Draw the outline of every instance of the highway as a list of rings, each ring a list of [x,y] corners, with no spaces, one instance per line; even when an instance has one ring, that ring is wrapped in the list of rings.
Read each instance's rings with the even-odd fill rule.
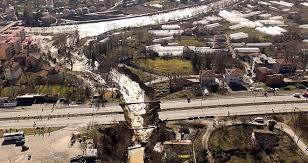
[[[195,117],[221,116],[238,115],[249,115],[274,113],[293,112],[308,112],[307,99],[302,98],[300,99],[294,98],[290,96],[273,96],[268,98],[264,97],[229,98],[228,99],[196,100],[188,104],[185,100],[175,101],[165,101],[161,103],[161,111],[159,114],[161,120],[170,120],[185,119]],[[52,113],[50,108],[46,108],[43,112],[38,108],[29,108],[24,111],[20,109],[18,111],[12,112],[4,111],[0,112],[0,119],[6,117],[27,117],[27,119],[20,120],[16,120],[8,118],[7,120],[2,120],[0,124],[0,128],[14,128],[33,127],[33,123],[35,122],[37,126],[60,126],[85,125],[90,123],[107,124],[115,123],[119,121],[124,121],[124,115],[123,115],[120,107],[116,105],[111,105],[96,111],[92,108],[83,107],[69,108],[55,109]],[[48,114],[55,115],[53,114],[64,115],[63,117],[51,118],[44,117],[41,119],[35,119],[30,117],[37,115],[50,115]],[[100,113],[106,113],[103,115],[101,114],[87,115],[87,113],[93,113],[93,111]],[[74,117],[73,114],[79,114]],[[253,104],[255,103],[259,103],[259,105]],[[68,113],[71,117],[67,117]]]
[[[161,101],[161,109],[162,111],[179,109],[198,108],[202,107],[207,108],[213,108],[222,107],[227,105],[231,106],[238,105],[253,105],[258,104],[260,105],[266,103],[276,103],[301,102],[308,102],[306,98],[295,98],[291,96],[279,96],[259,97],[255,97],[250,96],[246,97],[238,97],[236,98],[232,97],[228,98],[210,99],[206,99],[200,100],[202,99],[193,100],[188,104],[186,100],[166,101]],[[100,107],[99,109],[92,107],[88,106],[90,105],[74,106],[69,107],[64,105],[55,106],[55,109],[52,109],[52,105],[34,105],[30,107],[19,107],[16,109],[11,108],[9,109],[0,109],[0,119],[6,118],[27,117],[43,116],[58,115],[90,114],[95,113],[103,114],[104,113],[117,113],[122,112],[121,107],[117,104],[112,104],[104,107]]]

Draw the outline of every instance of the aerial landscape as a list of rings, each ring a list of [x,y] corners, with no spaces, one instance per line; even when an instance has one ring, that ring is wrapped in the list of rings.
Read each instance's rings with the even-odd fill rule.
[[[0,0],[0,163],[143,163],[261,163],[265,162],[300,163],[308,163],[308,0],[114,0]]]

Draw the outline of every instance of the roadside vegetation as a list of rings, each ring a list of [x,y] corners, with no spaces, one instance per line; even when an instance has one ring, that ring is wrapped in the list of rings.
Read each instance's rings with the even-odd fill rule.
[[[288,115],[274,115],[273,118],[277,121],[282,122],[288,125],[292,128],[292,130],[296,132],[297,135],[300,135],[300,138],[306,143],[304,144],[308,144],[308,113],[297,113],[295,109],[295,112],[287,114]]]
[[[60,78],[51,79],[53,78],[43,78],[26,73],[27,74],[23,74],[21,78],[17,81],[18,85],[14,86],[9,86],[9,85],[1,88],[0,91],[0,95],[3,97],[8,97],[13,98],[19,95],[25,94],[27,93],[42,94],[46,94],[55,96],[69,100],[74,101],[82,102],[89,98],[91,93],[89,88],[83,85],[81,80],[77,79],[75,76],[68,74],[63,75],[62,74]],[[61,80],[56,80],[59,79]]]
[[[7,132],[12,132],[23,131],[25,135],[34,135],[39,133],[41,132],[38,132],[42,130],[38,130],[35,128],[20,128],[18,129],[8,129]],[[48,127],[50,128],[45,128],[44,131],[45,133],[52,132],[59,130],[65,127]],[[2,138],[4,133],[6,132],[4,129],[0,129],[0,138]]]
[[[252,130],[256,128],[252,126],[238,125],[239,126],[224,127],[215,131],[210,138],[209,143],[209,147],[216,161],[231,162],[293,162],[305,162],[305,157],[298,148],[291,138],[287,135],[279,130],[275,130],[276,133],[279,139],[279,146],[272,151],[268,151],[262,150],[257,151],[253,150],[252,145],[251,136]]]

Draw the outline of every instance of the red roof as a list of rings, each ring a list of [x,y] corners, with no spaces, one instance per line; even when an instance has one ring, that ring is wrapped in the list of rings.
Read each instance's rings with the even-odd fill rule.
[[[276,62],[281,65],[293,65],[294,63],[292,60],[280,58],[281,59],[276,59]]]
[[[200,76],[211,77],[215,77],[215,72],[212,70],[200,70],[199,73]]]
[[[244,75],[244,71],[238,68],[233,68],[235,69],[227,69],[227,71],[231,74],[229,75],[236,76],[243,76]]]

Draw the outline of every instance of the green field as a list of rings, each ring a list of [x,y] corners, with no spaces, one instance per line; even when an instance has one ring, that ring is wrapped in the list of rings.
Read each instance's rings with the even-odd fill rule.
[[[192,66],[191,62],[186,60],[180,59],[138,59],[137,61],[136,59],[136,64],[140,66],[142,68],[155,73],[162,75],[170,75],[175,74],[180,75],[191,74],[192,72]]]
[[[242,125],[238,126],[224,127],[215,131],[210,138],[209,143],[209,148],[213,155],[216,160],[220,161],[236,163],[259,162],[304,162],[305,159],[307,159],[300,151],[298,147],[294,144],[291,138],[284,133],[280,131],[276,130],[275,131],[279,139],[279,146],[270,152],[265,152],[264,150],[258,151],[253,151],[253,145],[251,140],[251,136],[252,130],[256,128],[253,126],[247,126]],[[236,150],[241,151],[238,155],[233,155],[227,152],[231,150]]]
[[[194,46],[199,47],[204,46],[204,43],[200,40],[195,37],[191,36],[182,36],[178,39],[180,40],[177,40],[177,43],[182,46]]]

